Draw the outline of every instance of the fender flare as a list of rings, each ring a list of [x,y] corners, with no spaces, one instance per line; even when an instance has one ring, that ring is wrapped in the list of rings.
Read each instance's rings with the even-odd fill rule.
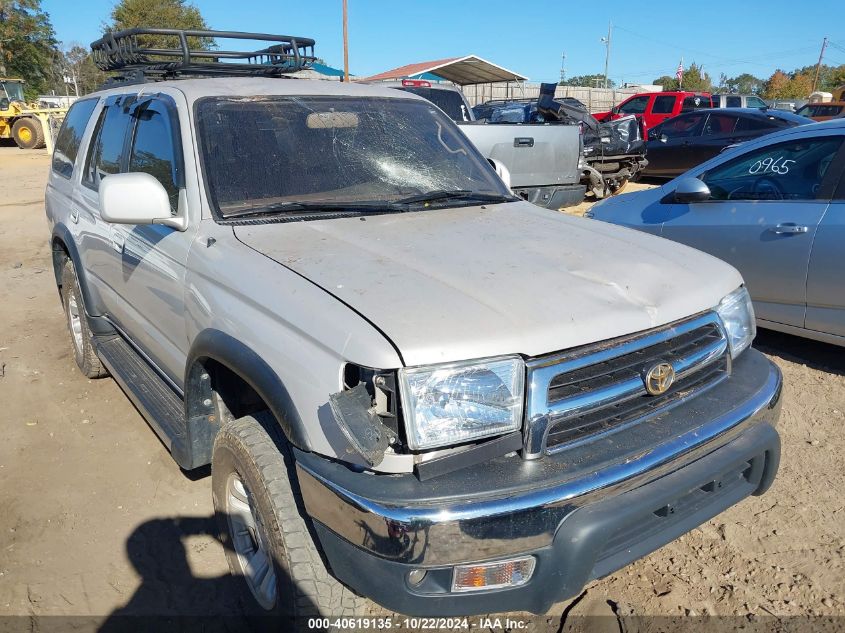
[[[187,358],[185,380],[186,389],[185,398],[187,419],[192,420],[194,411],[202,414],[204,397],[200,391],[193,393],[189,387],[196,382],[198,369],[202,368],[204,360],[212,360],[224,366],[244,380],[265,402],[280,425],[285,436],[292,445],[301,450],[310,451],[302,420],[285,385],[273,369],[253,350],[237,339],[219,330],[210,328],[200,332],[193,341]],[[197,446],[193,446],[194,450],[204,450]]]
[[[52,231],[51,246],[54,272],[57,288],[61,287],[62,282],[61,278],[62,270],[59,265],[59,258],[67,254],[73,263],[82,296],[85,312],[89,327],[94,335],[114,334],[115,330],[99,308],[99,305],[91,291],[87,281],[86,271],[82,264],[76,244],[68,228],[63,223],[56,223]],[[64,245],[61,249],[58,244]]]

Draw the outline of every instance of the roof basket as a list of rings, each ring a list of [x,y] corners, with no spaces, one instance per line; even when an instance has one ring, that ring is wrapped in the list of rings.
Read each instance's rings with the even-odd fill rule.
[[[313,39],[300,37],[231,31],[195,30],[160,28],[135,28],[116,32],[109,32],[91,44],[93,61],[100,70],[118,72],[117,82],[130,83],[199,76],[254,76],[277,77],[305,69],[315,61]],[[252,51],[225,50],[221,48],[205,50],[196,45],[192,48],[189,38],[213,39],[221,46],[220,40],[240,40],[270,42],[270,46]],[[144,36],[155,36],[161,47],[147,47]]]

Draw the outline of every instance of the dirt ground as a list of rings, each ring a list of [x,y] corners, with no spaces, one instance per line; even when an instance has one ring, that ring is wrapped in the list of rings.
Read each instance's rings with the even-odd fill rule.
[[[241,607],[219,543],[215,538],[208,472],[190,476],[182,472],[112,379],[88,380],[76,370],[52,274],[43,199],[48,163],[46,153],[1,146],[0,151],[0,497],[0,615],[108,615],[113,613],[194,614],[239,614]],[[786,383],[780,428],[783,441],[782,467],[773,488],[763,497],[748,499],[696,530],[611,577],[591,584],[578,599],[556,606],[544,620],[557,631],[562,616],[607,614],[611,630],[620,630],[616,619],[636,615],[739,615],[742,622],[769,617],[773,623],[789,622],[787,616],[819,614],[845,616],[845,433],[845,357],[841,349],[784,335],[762,332],[756,345],[782,368]]]

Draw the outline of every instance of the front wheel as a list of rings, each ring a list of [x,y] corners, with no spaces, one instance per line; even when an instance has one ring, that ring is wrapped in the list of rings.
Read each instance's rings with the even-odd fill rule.
[[[297,484],[293,458],[271,415],[262,414],[240,418],[225,425],[215,439],[212,457],[212,491],[215,510],[220,523],[221,536],[232,575],[243,577],[250,594],[265,612],[287,616],[354,616],[364,612],[367,602],[332,577],[328,571],[309,528]]]
[[[20,118],[13,123],[12,130],[12,137],[20,149],[35,149],[45,147],[45,139],[42,127],[38,120],[30,118]]]

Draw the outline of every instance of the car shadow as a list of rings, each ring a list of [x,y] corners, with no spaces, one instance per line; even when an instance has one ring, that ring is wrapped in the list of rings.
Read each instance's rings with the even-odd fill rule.
[[[127,631],[223,631],[235,633],[251,631],[283,631],[305,629],[306,622],[283,615],[268,615],[251,597],[243,578],[229,573],[212,576],[197,576],[189,563],[189,548],[198,553],[207,546],[208,536],[220,543],[219,535],[220,515],[205,517],[172,517],[152,519],[139,525],[126,540],[127,556],[141,580],[140,585],[128,601],[105,618],[97,630],[101,633],[115,633]],[[300,596],[300,606],[307,612],[314,612],[313,604],[304,605]],[[189,543],[188,539],[197,536],[207,538],[194,544]],[[226,542],[223,547],[232,547]]]
[[[767,354],[792,362],[799,363],[818,370],[839,375],[845,375],[845,355],[842,347],[776,331],[759,329],[754,344],[755,348]]]

